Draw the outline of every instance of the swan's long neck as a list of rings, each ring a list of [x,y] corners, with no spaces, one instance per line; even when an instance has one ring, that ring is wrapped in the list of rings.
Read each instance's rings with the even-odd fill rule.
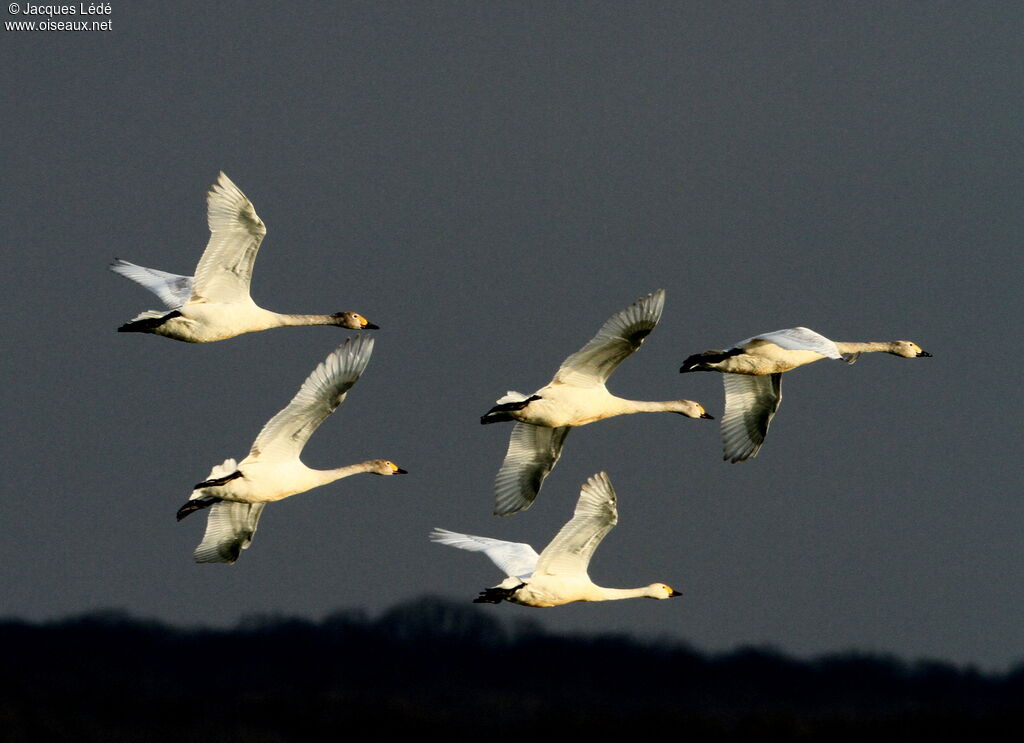
[[[324,485],[349,476],[371,471],[372,461],[367,461],[343,467],[326,470],[310,470],[314,479],[318,480],[317,486]]]
[[[615,398],[616,411],[616,415],[646,412],[681,412],[683,406],[680,404],[685,401],[639,401],[620,398]]]
[[[591,601],[600,601],[626,599],[640,597],[646,597],[650,596],[650,587],[630,588],[623,589],[619,588],[608,588],[594,585],[588,593],[586,600]]]
[[[303,326],[326,325],[338,325],[338,318],[332,315],[316,314],[290,314],[272,313],[274,320],[278,326]]]
[[[892,342],[835,342],[836,347],[841,354],[850,354],[879,352],[894,353],[896,349],[896,344]]]

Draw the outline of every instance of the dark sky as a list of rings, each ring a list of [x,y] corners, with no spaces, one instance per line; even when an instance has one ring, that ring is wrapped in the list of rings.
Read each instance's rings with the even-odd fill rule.
[[[1024,658],[1020,371],[1000,368],[1020,328],[1024,18],[1012,3],[347,2],[314,7],[288,2],[121,2],[112,2],[111,32],[1,32],[3,296],[1,301],[5,487],[0,524],[2,614],[38,619],[109,606],[182,624],[227,624],[252,613],[324,614],[342,606],[376,611],[425,592],[468,599],[503,577],[483,558],[429,543],[425,535],[436,526],[543,546],[569,516],[583,480],[606,469],[619,495],[620,522],[597,551],[590,575],[602,585],[627,587],[662,581],[686,592],[683,599],[579,604],[543,611],[506,605],[486,608],[556,629],[678,637],[710,651],[763,642],[800,655],[853,647],[1001,667]],[[215,462],[244,456],[257,432],[348,332],[333,328],[282,329],[202,346],[113,331],[157,299],[106,270],[112,257],[190,275],[207,240],[204,194],[222,168],[250,198],[269,229],[254,270],[253,298],[285,313],[357,310],[381,326],[370,366],[341,409],[312,437],[303,460],[321,469],[386,456],[411,472],[405,478],[354,477],[267,508],[253,546],[234,566],[193,564],[203,518],[175,523],[174,512]],[[668,292],[662,324],[610,380],[611,391],[636,399],[696,398],[720,417],[724,398],[719,375],[677,374],[685,356],[778,328],[806,325],[836,340],[915,340],[935,358],[865,357],[854,366],[825,361],[786,375],[784,403],[759,458],[740,465],[722,463],[717,423],[664,415],[629,416],[579,429],[531,511],[506,519],[492,518],[492,482],[508,443],[509,426],[480,426],[477,419],[508,389],[533,392],[616,311],[659,287]]]

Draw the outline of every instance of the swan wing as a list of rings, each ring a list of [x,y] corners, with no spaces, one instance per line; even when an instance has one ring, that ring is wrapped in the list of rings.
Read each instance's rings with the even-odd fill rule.
[[[266,423],[253,444],[248,457],[264,460],[288,460],[297,459],[302,449],[314,431],[344,400],[347,392],[356,382],[364,370],[371,356],[374,341],[371,336],[362,335],[347,340],[314,369],[289,404]]]
[[[176,309],[182,306],[192,295],[192,277],[179,275],[140,266],[121,259],[116,259],[109,265],[110,270],[136,282],[157,295],[164,303],[168,309]]]
[[[545,478],[557,462],[570,427],[548,428],[520,422],[515,422],[506,455],[495,480],[495,490],[496,498],[494,514],[501,516],[511,515],[529,507],[535,499]]]
[[[209,508],[206,528],[202,542],[197,546],[193,554],[196,563],[234,563],[239,557],[241,550],[247,549],[250,545],[265,503],[247,503],[227,501],[220,501]]]
[[[537,575],[586,576],[588,566],[595,549],[617,522],[617,501],[615,492],[606,473],[602,472],[590,477],[583,486],[572,519],[566,523],[540,555],[536,569]]]
[[[496,539],[453,532],[445,529],[435,528],[429,535],[432,541],[460,549],[483,552],[506,576],[524,578],[529,577],[534,571],[538,558],[538,553],[528,544],[510,542]]]
[[[726,373],[722,375],[725,389],[725,409],[721,423],[724,459],[734,463],[754,457],[762,446],[770,423],[781,402],[781,373],[763,376],[756,376]]]
[[[762,343],[772,343],[784,349],[791,350],[803,350],[815,352],[829,358],[838,359],[842,357],[833,341],[805,327],[798,327],[761,334],[735,344],[737,348],[745,348],[749,345],[758,345]]]
[[[220,303],[243,302],[250,300],[249,289],[253,266],[260,245],[266,233],[266,229],[249,200],[222,171],[208,194],[208,223],[211,234],[206,249],[197,266],[193,284],[192,301],[204,301]]]
[[[665,294],[664,290],[658,290],[609,318],[595,336],[581,349],[564,360],[553,380],[554,383],[562,383],[578,386],[590,386],[603,384],[622,361],[638,349],[646,337],[655,327],[659,321],[663,310]]]

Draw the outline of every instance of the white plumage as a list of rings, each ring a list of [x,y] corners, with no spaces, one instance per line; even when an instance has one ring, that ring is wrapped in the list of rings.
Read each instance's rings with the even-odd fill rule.
[[[588,574],[588,566],[595,549],[617,522],[617,499],[607,474],[602,472],[589,478],[582,488],[573,516],[539,555],[529,545],[458,533],[438,528],[429,533],[432,541],[470,551],[482,551],[509,577],[495,587],[484,590],[474,601],[478,603],[498,603],[503,600],[532,607],[550,607],[577,601],[601,601],[640,597],[662,599],[682,595],[661,582],[635,589],[617,589],[601,587],[591,581]]]
[[[480,419],[482,423],[515,421],[505,458],[495,480],[495,515],[506,516],[528,508],[535,499],[545,478],[558,461],[566,436],[571,428],[618,415],[642,412],[674,412],[693,418],[712,418],[699,403],[688,400],[658,402],[634,401],[614,396],[606,388],[605,382],[621,362],[638,349],[646,337],[658,323],[663,310],[665,293],[661,289],[610,317],[594,337],[581,349],[564,360],[550,383],[530,396],[510,391]]]
[[[207,479],[196,485],[188,501],[178,512],[179,521],[194,511],[210,507],[204,539],[193,554],[197,562],[234,562],[251,541],[264,505],[361,472],[383,475],[402,474],[406,472],[387,459],[371,460],[330,470],[317,470],[307,467],[300,459],[301,452],[312,433],[344,400],[348,391],[359,378],[368,363],[374,344],[372,337],[362,336],[349,340],[333,352],[313,370],[289,404],[266,423],[255,440],[247,457],[237,464],[231,458],[213,467]]]
[[[713,350],[687,357],[679,372],[704,371],[722,371],[725,393],[725,409],[721,422],[724,459],[734,463],[755,457],[763,444],[770,423],[781,403],[781,374],[794,368],[826,358],[841,359],[852,365],[862,353],[883,352],[903,357],[930,357],[916,344],[909,341],[879,342],[834,342],[804,326],[761,334],[741,341],[726,351]]]
[[[251,202],[222,171],[208,195],[208,223],[211,236],[193,277],[178,275],[143,267],[117,258],[111,265],[111,270],[140,284],[156,294],[168,308],[164,311],[146,310],[119,328],[119,332],[146,332],[188,342],[210,342],[275,327],[301,325],[332,325],[355,329],[377,328],[356,312],[342,312],[325,315],[293,315],[277,313],[258,307],[249,295],[254,261],[266,231]]]

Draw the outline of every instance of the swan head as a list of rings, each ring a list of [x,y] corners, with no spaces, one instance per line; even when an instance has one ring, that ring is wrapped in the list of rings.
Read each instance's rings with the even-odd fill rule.
[[[375,474],[388,476],[398,474],[407,474],[406,470],[400,468],[394,463],[389,460],[371,460],[368,464],[369,467],[368,472]]]
[[[377,325],[370,323],[366,318],[359,314],[354,312],[337,312],[330,316],[335,319],[335,325],[342,327],[355,330],[374,329],[380,329]]]
[[[671,412],[675,412],[690,418],[714,419],[714,417],[706,411],[704,407],[699,403],[691,400],[678,400],[670,403],[672,405]]]
[[[892,349],[890,353],[906,358],[923,357],[931,357],[931,354],[922,350],[920,346],[910,341],[897,341],[892,344]]]
[[[647,587],[646,597],[656,599],[664,599],[681,596],[682,592],[676,591],[669,586],[663,583],[654,583]]]

